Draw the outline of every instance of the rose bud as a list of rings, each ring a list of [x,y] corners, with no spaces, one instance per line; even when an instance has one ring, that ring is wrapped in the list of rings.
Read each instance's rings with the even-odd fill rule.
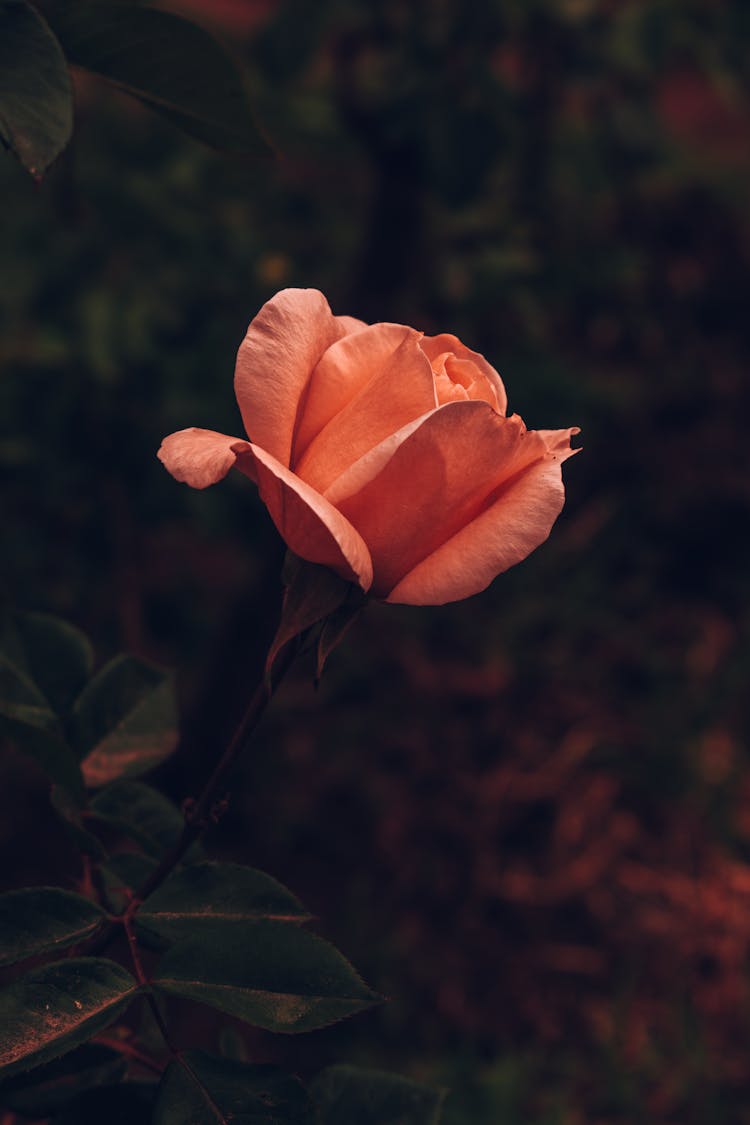
[[[235,392],[249,441],[194,427],[166,437],[158,455],[174,478],[201,489],[217,482],[234,466],[254,481],[275,525],[291,551],[304,560],[323,565],[381,600],[411,604],[443,604],[483,591],[497,575],[525,558],[547,538],[564,502],[561,466],[575,451],[569,443],[578,428],[528,431],[519,415],[506,416],[506,392],[500,376],[486,360],[448,333],[430,337],[402,324],[380,323],[369,326],[350,317],[334,317],[324,296],[314,289],[284,289],[267,302],[251,323],[236,358]]]

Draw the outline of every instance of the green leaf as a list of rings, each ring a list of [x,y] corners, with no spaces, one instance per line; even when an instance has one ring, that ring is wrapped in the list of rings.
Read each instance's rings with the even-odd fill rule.
[[[135,776],[153,768],[171,754],[177,744],[178,734],[177,704],[172,676],[137,658],[125,655],[116,658],[104,667],[87,686],[75,705],[71,722],[73,740],[82,758],[81,766],[86,784],[90,787],[100,787],[120,778]]]
[[[139,888],[144,884],[155,868],[156,860],[139,852],[122,852],[112,856],[100,867],[107,905],[115,913],[122,912]]]
[[[97,1089],[82,1091],[60,1112],[51,1120],[50,1125],[132,1125],[146,1125],[151,1119],[150,1115],[155,1093],[154,1083],[130,1082],[103,1086]]]
[[[121,1054],[99,1044],[85,1044],[61,1058],[4,1082],[0,1086],[0,1103],[13,1111],[30,1117],[45,1118],[61,1109],[78,1093],[93,1087],[117,1081],[124,1076],[127,1069],[127,1061]]]
[[[253,1025],[280,1032],[300,1032],[322,1027],[379,1002],[382,998],[369,989],[342,955],[325,941],[292,924],[270,921],[262,921],[247,925],[227,926],[220,938],[214,933],[175,945],[162,958],[153,979],[156,986],[166,992],[196,1000],[240,1018]]]
[[[0,650],[11,664],[22,670],[28,679],[37,687],[51,711],[60,716],[66,716],[91,674],[93,665],[93,654],[89,641],[82,632],[67,622],[45,614],[35,613],[10,612],[4,615],[0,629]]]
[[[232,863],[203,862],[184,867],[169,877],[144,903],[136,915],[136,923],[172,941],[214,931],[221,936],[227,926],[241,925],[262,919],[302,922],[311,918],[293,894],[269,875],[251,868]]]
[[[119,965],[106,959],[81,958],[57,962],[35,970],[0,991],[0,1027],[4,1028],[0,1046],[0,1074],[6,1076],[49,1061],[77,1047],[108,1025],[124,1010],[139,990],[132,976]]]
[[[107,853],[104,847],[97,837],[85,828],[83,818],[85,807],[81,799],[76,799],[65,789],[58,785],[53,785],[50,795],[51,803],[58,815],[69,836],[81,852],[98,862],[106,858]]]
[[[152,787],[137,781],[124,781],[108,785],[97,793],[90,805],[90,814],[97,819],[118,830],[139,843],[147,854],[159,859],[164,851],[177,842],[183,830],[184,817],[174,804]],[[196,854],[195,847],[187,855]]]
[[[0,138],[4,146],[12,151],[31,175],[39,179],[70,140],[73,122],[73,104],[70,77],[61,47],[45,21],[33,7],[22,0],[0,0]]]
[[[39,887],[13,891],[0,895],[0,964],[9,964],[43,952],[62,950],[88,937],[99,927],[106,915],[95,903],[74,893],[55,887]]]
[[[437,1090],[390,1073],[346,1065],[335,1065],[323,1071],[312,1084],[310,1092],[319,1109],[321,1125],[391,1125],[437,1125],[446,1091]]]
[[[254,123],[243,82],[232,60],[210,34],[185,19],[171,13],[132,4],[100,4],[76,0],[68,0],[51,11],[49,19],[71,63],[98,74],[138,98],[192,136],[216,148],[236,153],[267,154],[268,148]]]
[[[71,749],[55,730],[37,726],[23,719],[9,718],[7,712],[16,708],[18,714],[27,705],[19,702],[19,696],[8,677],[3,675],[2,659],[0,659],[0,735],[6,735],[18,749],[34,758],[50,780],[67,791],[77,800],[83,800],[83,780],[79,766]],[[2,694],[6,688],[11,689],[3,698]],[[11,692],[16,695],[15,701],[9,697]],[[39,714],[38,720],[43,721]]]
[[[8,672],[8,666],[0,656],[0,733],[8,737],[20,750],[33,758],[54,784],[61,786],[78,799],[83,798],[83,781],[78,763],[73,753],[56,728],[58,720],[49,712],[44,712],[27,693],[27,685],[12,672]]]
[[[154,1109],[153,1125],[217,1125],[230,1122],[243,1125],[315,1125],[313,1108],[301,1083],[273,1066],[249,1064],[211,1056],[202,1051],[192,1050],[184,1053],[183,1058],[189,1069],[177,1062],[172,1062],[164,1073]]]

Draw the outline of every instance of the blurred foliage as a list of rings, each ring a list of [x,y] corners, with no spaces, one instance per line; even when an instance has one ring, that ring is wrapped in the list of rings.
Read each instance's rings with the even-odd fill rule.
[[[214,23],[248,66],[253,105],[278,158],[267,163],[221,158],[80,78],[75,143],[37,190],[9,160],[0,166],[7,218],[2,257],[0,461],[7,479],[2,564],[7,593],[22,607],[71,616],[112,651],[124,644],[151,659],[180,664],[188,715],[180,753],[159,780],[178,801],[191,790],[230,732],[272,632],[281,550],[253,490],[241,479],[201,494],[176,486],[153,458],[162,436],[190,424],[241,433],[230,385],[235,353],[249,318],[273,291],[289,284],[321,287],[337,312],[455,332],[503,372],[512,405],[532,428],[581,424],[585,452],[566,467],[569,502],[548,544],[475,600],[435,610],[371,607],[332,659],[317,697],[302,674],[281,697],[215,842],[234,857],[268,869],[301,895],[378,990],[395,998],[376,1016],[322,1035],[314,1050],[384,1064],[455,1088],[445,1107],[448,1122],[563,1123],[750,1121],[749,1023],[750,849],[748,733],[750,506],[744,421],[749,409],[747,286],[750,83],[746,61],[750,11],[743,0],[510,0],[474,5],[450,1],[215,4],[193,0],[182,9]],[[45,812],[29,777],[26,822],[18,823],[19,783],[2,785],[2,833],[33,871],[58,861],[52,838],[37,836]],[[296,1047],[261,1039],[256,1051],[292,1054]]]

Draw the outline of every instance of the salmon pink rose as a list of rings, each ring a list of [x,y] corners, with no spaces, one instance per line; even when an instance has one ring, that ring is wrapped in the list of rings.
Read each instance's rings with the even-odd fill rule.
[[[254,481],[275,524],[290,550],[304,560],[325,566],[379,599],[406,604],[440,604],[461,599],[482,591],[498,574],[519,562],[545,540],[565,501],[560,466],[574,452],[569,441],[578,429],[528,431],[518,415],[506,416],[506,393],[500,376],[485,359],[448,333],[430,337],[405,325],[380,323],[369,326],[350,317],[334,316],[324,296],[314,289],[286,289],[267,302],[251,323],[237,355],[235,392],[249,441],[194,427],[167,436],[158,454],[173,477],[198,489],[217,483],[234,466]]]

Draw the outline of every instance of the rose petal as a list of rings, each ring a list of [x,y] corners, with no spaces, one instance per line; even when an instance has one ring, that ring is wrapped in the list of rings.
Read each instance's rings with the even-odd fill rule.
[[[530,465],[501,490],[491,505],[455,535],[411,570],[386,597],[387,602],[420,605],[437,605],[469,597],[485,589],[497,575],[524,559],[547,538],[564,502],[564,488],[561,477],[561,463],[579,450],[564,449],[564,443],[577,429],[560,431],[559,454],[549,453],[541,460]]]
[[[360,331],[368,327],[367,323],[357,318],[347,315],[335,316],[335,321],[341,330],[343,335],[347,335],[356,332]]]
[[[493,496],[527,468],[547,456],[547,446],[540,436],[526,429],[518,416],[504,418],[483,402],[467,401],[448,404],[433,411],[399,444],[391,457],[365,485],[349,496],[336,495],[336,506],[358,530],[370,549],[374,567],[373,593],[386,597],[410,571],[480,515],[493,501]]]
[[[372,564],[368,548],[359,534],[337,509],[266,451],[250,443],[238,459],[238,466],[256,481],[260,495],[283,539],[291,551],[307,561],[329,567],[346,580],[357,584],[366,592],[372,583]]]
[[[421,347],[431,362],[437,360],[446,352],[454,354],[459,360],[468,360],[475,366],[488,382],[490,389],[486,401],[496,400],[497,404],[494,408],[503,415],[507,409],[507,397],[503,382],[499,374],[480,353],[475,352],[463,345],[459,339],[450,333],[444,333],[433,337],[425,336],[422,340]],[[474,397],[480,397],[477,393]]]
[[[244,447],[249,447],[246,441],[216,432],[193,427],[172,434],[163,440],[157,455],[170,473],[178,480],[198,489],[203,489],[223,479],[236,462],[238,453]]]
[[[251,323],[238,352],[235,374],[235,390],[246,431],[253,442],[268,451],[284,465],[289,465],[298,406],[312,371],[325,351],[350,328],[337,322],[322,292],[312,289],[287,289],[279,292],[265,304]]]
[[[311,381],[309,395],[304,408],[298,441],[300,448],[308,429],[314,429],[327,414],[331,418],[312,439],[302,455],[295,463],[295,472],[322,493],[352,463],[408,422],[434,408],[436,403],[432,370],[419,345],[420,334],[406,326],[379,324],[347,337],[331,347],[321,361]]]

